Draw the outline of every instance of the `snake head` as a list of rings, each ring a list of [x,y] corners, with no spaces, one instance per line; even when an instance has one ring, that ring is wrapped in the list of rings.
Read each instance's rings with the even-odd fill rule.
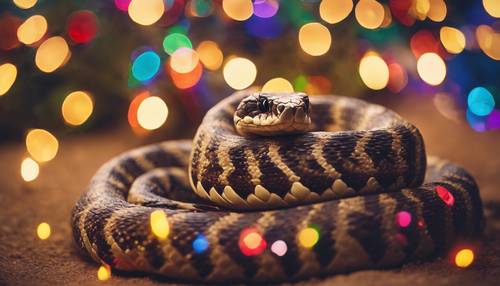
[[[311,121],[309,114],[310,110],[309,99],[307,95],[303,93],[254,93],[241,100],[233,116],[236,131],[242,135],[254,135],[269,136],[302,133],[308,131]]]

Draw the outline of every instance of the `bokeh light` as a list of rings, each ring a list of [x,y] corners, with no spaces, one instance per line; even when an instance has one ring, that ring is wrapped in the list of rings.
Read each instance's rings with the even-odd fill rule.
[[[187,6],[189,10],[191,15],[197,17],[205,17],[209,16],[212,12],[213,8],[213,2],[210,0],[191,0],[188,4],[188,6]]]
[[[57,155],[59,145],[58,141],[54,135],[47,131],[43,129],[34,129],[29,131],[26,137],[26,146],[28,151],[32,158],[39,162],[46,162],[51,160]]]
[[[166,65],[169,74],[170,74],[172,81],[177,88],[182,90],[192,88],[197,85],[200,81],[203,74],[203,69],[202,65],[199,61],[196,66],[191,72],[185,73],[179,73],[171,68],[170,64]]]
[[[418,73],[422,80],[430,85],[438,85],[442,83],[446,76],[446,67],[445,63],[440,56],[434,53],[425,53],[418,59],[417,64],[417,69]]]
[[[271,251],[278,256],[280,256],[280,257],[285,255],[288,249],[286,242],[282,240],[278,240],[274,242],[273,243],[271,246]]]
[[[98,269],[97,273],[97,277],[99,281],[106,281],[110,279],[111,277],[111,270],[109,266],[107,265],[101,265]]]
[[[198,235],[194,241],[193,240],[192,246],[195,253],[202,253],[208,249],[209,245],[209,243],[207,239],[204,235],[200,234],[201,235]]]
[[[429,0],[430,6],[427,16],[429,19],[435,22],[441,22],[446,18],[447,12],[447,8],[446,3],[442,0]]]
[[[135,22],[141,25],[151,25],[158,21],[162,16],[165,10],[164,4],[164,0],[132,0],[128,7],[128,13],[131,19]]]
[[[406,211],[401,211],[396,214],[396,221],[399,227],[400,226],[401,228],[405,228],[409,226],[412,220],[412,217],[410,213]]]
[[[39,173],[39,166],[37,162],[32,159],[28,157],[23,160],[21,164],[21,175],[24,181],[29,182],[34,180],[38,177]]]
[[[298,237],[299,242],[303,247],[308,248],[312,248],[319,240],[319,231],[312,227],[308,227],[304,229],[303,229],[299,232]]]
[[[378,2],[374,0],[360,0],[357,4],[355,8],[355,15],[356,19],[362,27],[369,29],[375,29],[381,26],[383,22],[384,18],[384,9],[383,5]]]
[[[373,53],[367,53],[361,60],[359,66],[359,73],[362,80],[368,88],[375,90],[379,90],[385,88],[389,81],[389,69],[385,61],[379,56]]]
[[[191,48],[193,47],[191,42],[189,38],[185,35],[181,33],[173,33],[166,36],[163,41],[163,47],[166,53],[170,55],[174,54],[174,52],[178,49],[183,47],[186,48]]]
[[[342,21],[349,15],[353,8],[353,0],[322,0],[320,4],[319,9],[320,17],[325,21],[331,24],[334,24]]]
[[[412,36],[410,40],[410,47],[412,52],[417,59],[424,54],[429,52],[438,53],[440,52],[440,46],[439,42],[429,30],[421,29]]]
[[[217,70],[222,65],[223,59],[223,54],[216,42],[210,41],[202,41],[198,46],[196,50],[198,54],[199,58],[205,67],[210,70]]]
[[[493,110],[495,106],[495,101],[493,96],[486,88],[482,87],[476,87],[470,91],[468,95],[467,101],[469,110],[473,113],[478,116],[486,116],[490,114]]]
[[[142,81],[147,81],[151,79],[156,75],[160,68],[161,64],[160,58],[156,52],[152,51],[146,51],[139,55],[134,61],[132,65],[132,74],[137,80]]]
[[[458,251],[455,257],[455,263],[457,267],[464,268],[468,267],[473,263],[474,259],[474,253],[471,249],[465,248]]]
[[[81,91],[76,91],[69,94],[64,100],[61,109],[63,117],[66,122],[71,125],[77,126],[82,124],[89,118],[92,113],[93,109],[93,102],[91,96],[87,92]]]
[[[19,27],[17,30],[17,36],[20,42],[25,43],[23,44],[29,45],[34,43],[40,40],[45,34],[47,30],[47,22],[44,16],[38,15],[34,15],[25,20]]]
[[[487,13],[496,18],[500,18],[500,1],[496,0],[482,0],[483,6]]]
[[[279,77],[270,80],[266,82],[262,88],[262,92],[272,93],[273,92],[292,92],[295,90],[294,89],[291,83],[287,80],[283,78]]]
[[[153,233],[158,239],[163,240],[167,238],[169,234],[170,230],[170,228],[165,212],[162,210],[156,210],[150,213],[150,221],[151,229]]]
[[[17,75],[17,67],[10,63],[6,63],[1,65],[0,66],[0,96],[6,94],[14,83],[16,79]]]
[[[387,86],[389,90],[395,93],[399,92],[407,85],[408,81],[408,76],[406,71],[400,64],[396,63],[391,63],[388,65],[389,71],[389,80]]]
[[[435,189],[436,192],[443,202],[450,207],[454,205],[455,200],[453,196],[449,190],[442,186],[436,186]]]
[[[491,58],[495,60],[500,60],[500,32],[495,31],[490,27],[486,25],[481,25],[476,28],[476,34],[477,42],[479,46],[484,53]]]
[[[96,15],[92,12],[88,10],[80,10],[82,11],[77,11],[71,14],[68,20],[67,31],[68,35],[74,43],[86,43],[92,40],[96,35],[98,31],[98,21]]]
[[[147,130],[152,130],[160,128],[165,122],[168,116],[168,108],[165,102],[160,98],[156,96],[152,96],[145,99],[141,102],[138,108],[137,113],[137,120],[139,125],[143,128]]]
[[[466,45],[466,39],[464,34],[459,30],[455,28],[445,26],[440,29],[440,39],[443,45],[448,52],[453,54],[457,54],[461,52],[462,52]]]
[[[115,6],[120,10],[126,12],[128,11],[128,8],[130,4],[131,0],[114,0]]]
[[[63,38],[59,36],[55,36],[47,39],[39,46],[36,52],[35,61],[36,65],[40,70],[44,72],[49,73],[54,71],[66,63],[69,58],[70,54],[69,47],[67,43]]]
[[[170,59],[170,67],[175,71],[179,73],[189,73],[195,69],[199,62],[199,58],[197,52],[189,48],[178,48],[172,55]]]
[[[17,35],[17,31],[18,27],[22,24],[22,20],[18,17],[15,16],[8,13],[2,13],[0,16],[0,50],[8,51],[17,47],[22,43],[18,39]]]
[[[27,9],[32,8],[35,4],[36,6],[37,0],[13,0],[14,4],[20,8],[23,9]]]
[[[308,54],[314,56],[319,56],[325,54],[330,48],[332,40],[330,32],[325,26],[319,23],[313,22],[314,23],[309,23],[302,26],[299,31],[299,43],[302,49]]]
[[[273,16],[278,12],[279,6],[279,2],[276,0],[254,0],[253,3],[253,7],[254,13],[257,17],[264,18],[269,18]]]
[[[257,69],[254,63],[248,59],[239,57],[235,57],[230,59],[225,65],[223,69],[223,75],[225,80],[228,85],[234,89],[239,90],[244,89],[250,86],[255,80],[257,73]]]
[[[49,224],[45,222],[41,222],[37,227],[37,235],[39,239],[44,240],[48,239],[50,237],[51,233],[51,228]]]
[[[239,21],[243,21],[251,17],[253,13],[253,5],[251,0],[223,0],[222,3],[222,7],[225,13],[232,19]]]
[[[414,0],[414,5],[412,11],[411,11],[413,15],[417,17],[418,19],[422,21],[426,18],[431,6],[430,5],[430,1],[428,0],[416,0],[415,2]]]
[[[250,227],[252,228],[246,228],[241,231],[239,241],[239,246],[242,253],[247,256],[252,256],[261,254],[265,249],[267,245],[266,241],[264,239],[261,235],[256,228]]]

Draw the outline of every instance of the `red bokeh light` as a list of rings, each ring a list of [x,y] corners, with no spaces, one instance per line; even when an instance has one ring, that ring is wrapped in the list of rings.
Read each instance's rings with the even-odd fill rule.
[[[0,49],[5,51],[13,49],[19,46],[20,43],[17,37],[17,28],[21,25],[22,21],[21,19],[8,13],[4,13],[0,18]]]
[[[267,245],[266,241],[264,239],[257,229],[252,227],[253,228],[247,228],[241,231],[239,241],[239,245],[240,249],[244,255],[249,256],[253,256],[261,254],[265,249]]]
[[[442,186],[437,186],[436,185],[435,190],[438,195],[443,201],[445,203],[449,206],[452,207],[455,201],[453,196],[449,190]]]
[[[98,21],[96,16],[93,12],[86,10],[83,10],[72,13],[69,18],[67,28],[67,32],[72,41],[76,43],[86,43],[92,40],[96,35],[99,29],[98,25]]]
[[[199,62],[193,70],[187,73],[179,73],[172,69],[168,61],[165,65],[168,73],[169,73],[175,86],[180,89],[188,89],[196,85],[200,80],[203,72],[203,68],[201,62]]]

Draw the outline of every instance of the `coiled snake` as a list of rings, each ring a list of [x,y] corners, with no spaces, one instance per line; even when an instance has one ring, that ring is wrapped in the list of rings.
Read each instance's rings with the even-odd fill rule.
[[[442,253],[461,241],[471,239],[481,234],[484,220],[478,189],[472,177],[462,167],[434,158],[426,159],[423,140],[416,128],[388,109],[356,99],[333,96],[307,96],[301,93],[283,94],[254,94],[239,92],[221,101],[206,114],[193,140],[169,141],[126,152],[101,167],[76,205],[72,214],[72,228],[77,245],[86,251],[97,261],[115,269],[155,273],[178,280],[196,282],[277,282],[370,268],[381,268],[399,265],[410,260],[420,260]],[[159,209],[164,213],[168,221],[169,232],[167,237],[158,237],[152,231],[151,214]],[[259,250],[251,252],[242,250],[242,235],[249,229],[256,233],[258,244],[248,246]],[[313,228],[318,235],[313,243],[304,244],[298,234],[306,228]],[[273,251],[270,246],[276,241],[281,241],[281,252]],[[201,250],[193,245],[201,236],[204,246]]]

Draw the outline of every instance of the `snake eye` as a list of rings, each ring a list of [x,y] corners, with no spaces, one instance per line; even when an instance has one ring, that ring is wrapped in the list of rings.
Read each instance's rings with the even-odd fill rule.
[[[268,112],[269,110],[269,101],[265,98],[260,98],[258,102],[258,107],[261,112]]]

